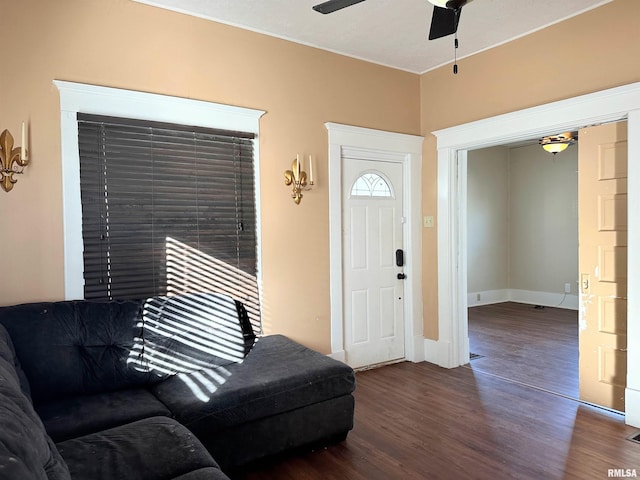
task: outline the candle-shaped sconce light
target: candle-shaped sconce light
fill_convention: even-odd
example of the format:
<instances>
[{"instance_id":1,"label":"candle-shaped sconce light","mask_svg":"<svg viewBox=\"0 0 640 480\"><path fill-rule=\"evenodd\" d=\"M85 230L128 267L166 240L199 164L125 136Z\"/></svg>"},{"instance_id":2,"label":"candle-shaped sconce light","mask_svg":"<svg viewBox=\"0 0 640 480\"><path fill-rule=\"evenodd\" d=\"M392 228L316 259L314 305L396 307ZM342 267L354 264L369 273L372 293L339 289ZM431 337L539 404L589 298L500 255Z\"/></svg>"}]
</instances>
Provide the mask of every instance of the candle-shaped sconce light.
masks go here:
<instances>
[{"instance_id":1,"label":"candle-shaped sconce light","mask_svg":"<svg viewBox=\"0 0 640 480\"><path fill-rule=\"evenodd\" d=\"M296 204L300 204L303 195L302 190L310 190L314 184L313 173L313 164L311 155L309 155L309 159L308 174L304 171L300 155L296 155L296 159L292 163L291 170L285 170L285 185L292 185L292 191L291 196Z\"/></svg>"},{"instance_id":2,"label":"candle-shaped sconce light","mask_svg":"<svg viewBox=\"0 0 640 480\"><path fill-rule=\"evenodd\" d=\"M9 192L17 181L12 175L23 174L23 168L28 165L29 159L28 160L27 143L28 143L25 123L23 121L21 135L21 147L14 147L14 138L8 130L4 130L0 136L0 185L4 191Z\"/></svg>"},{"instance_id":3,"label":"candle-shaped sconce light","mask_svg":"<svg viewBox=\"0 0 640 480\"><path fill-rule=\"evenodd\" d=\"M313 165L313 161L311 153L309 156L309 168L308 166L309 172L309 181L310 189L314 184Z\"/></svg>"},{"instance_id":4,"label":"candle-shaped sconce light","mask_svg":"<svg viewBox=\"0 0 640 480\"><path fill-rule=\"evenodd\" d=\"M27 154L26 143L27 145L26 132L26 127L25 122L22 122L21 135L21 159L24 161L28 161Z\"/></svg>"}]
</instances>

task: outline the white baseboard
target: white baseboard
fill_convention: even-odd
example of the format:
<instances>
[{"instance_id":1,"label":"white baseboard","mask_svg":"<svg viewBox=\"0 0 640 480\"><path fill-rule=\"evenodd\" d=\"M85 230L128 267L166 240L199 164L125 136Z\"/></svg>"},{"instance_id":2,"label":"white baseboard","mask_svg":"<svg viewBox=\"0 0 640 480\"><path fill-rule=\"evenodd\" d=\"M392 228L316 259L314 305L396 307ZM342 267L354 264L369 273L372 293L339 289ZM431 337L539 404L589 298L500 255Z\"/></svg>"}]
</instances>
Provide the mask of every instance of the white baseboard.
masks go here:
<instances>
[{"instance_id":1,"label":"white baseboard","mask_svg":"<svg viewBox=\"0 0 640 480\"><path fill-rule=\"evenodd\" d=\"M506 302L510 300L510 289L502 289L500 290L494 290L470 293L468 295L468 307L475 306L492 304Z\"/></svg>"},{"instance_id":2,"label":"white baseboard","mask_svg":"<svg viewBox=\"0 0 640 480\"><path fill-rule=\"evenodd\" d=\"M578 310L578 296L570 294L551 293L547 292L540 292L524 290L511 289L510 300L515 302L522 303L567 309Z\"/></svg>"},{"instance_id":3,"label":"white baseboard","mask_svg":"<svg viewBox=\"0 0 640 480\"><path fill-rule=\"evenodd\" d=\"M506 289L502 290L496 290L468 293L468 307L475 306L499 303L510 301L521 303L574 310L578 310L579 301L577 295L523 290L515 289Z\"/></svg>"},{"instance_id":4,"label":"white baseboard","mask_svg":"<svg viewBox=\"0 0 640 480\"><path fill-rule=\"evenodd\" d=\"M427 362L432 363L445 368L450 368L449 363L449 342L429 339L424 338L424 360Z\"/></svg>"},{"instance_id":5,"label":"white baseboard","mask_svg":"<svg viewBox=\"0 0 640 480\"><path fill-rule=\"evenodd\" d=\"M346 364L346 355L344 350L339 350L341 351L334 352L327 355L329 357L342 362Z\"/></svg>"},{"instance_id":6,"label":"white baseboard","mask_svg":"<svg viewBox=\"0 0 640 480\"><path fill-rule=\"evenodd\" d=\"M405 351L406 360L412 362L417 363L425 361L425 348L424 337L421 335L413 335L408 341L407 347Z\"/></svg>"},{"instance_id":7,"label":"white baseboard","mask_svg":"<svg viewBox=\"0 0 640 480\"><path fill-rule=\"evenodd\" d=\"M406 350L406 360L416 363L425 361L425 353L424 349L425 347L424 343L425 339L421 336L415 336L411 338L411 343ZM327 356L336 360L346 363L346 354L345 350L340 350L338 351L327 354ZM439 342L433 341L435 343Z\"/></svg>"},{"instance_id":8,"label":"white baseboard","mask_svg":"<svg viewBox=\"0 0 640 480\"><path fill-rule=\"evenodd\" d=\"M640 428L640 391L629 388L626 388L625 393L625 423L631 426L635 427Z\"/></svg>"}]
</instances>

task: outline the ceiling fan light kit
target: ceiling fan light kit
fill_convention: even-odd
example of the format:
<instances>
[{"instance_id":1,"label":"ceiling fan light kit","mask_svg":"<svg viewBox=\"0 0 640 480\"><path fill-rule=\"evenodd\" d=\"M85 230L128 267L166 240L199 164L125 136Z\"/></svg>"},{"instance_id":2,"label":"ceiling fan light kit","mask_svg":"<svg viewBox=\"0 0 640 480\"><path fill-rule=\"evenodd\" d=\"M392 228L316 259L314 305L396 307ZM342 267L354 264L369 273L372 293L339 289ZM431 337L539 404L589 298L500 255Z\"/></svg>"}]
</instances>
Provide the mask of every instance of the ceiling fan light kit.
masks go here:
<instances>
[{"instance_id":1,"label":"ceiling fan light kit","mask_svg":"<svg viewBox=\"0 0 640 480\"><path fill-rule=\"evenodd\" d=\"M457 32L461 11L463 6L471 2L473 0L428 0L434 7L428 40L432 40L453 34L456 34L454 45L454 58L453 73L458 74L457 57L457 51L458 45ZM328 14L356 4L365 0L329 0L313 6L314 10L323 14Z\"/></svg>"}]
</instances>

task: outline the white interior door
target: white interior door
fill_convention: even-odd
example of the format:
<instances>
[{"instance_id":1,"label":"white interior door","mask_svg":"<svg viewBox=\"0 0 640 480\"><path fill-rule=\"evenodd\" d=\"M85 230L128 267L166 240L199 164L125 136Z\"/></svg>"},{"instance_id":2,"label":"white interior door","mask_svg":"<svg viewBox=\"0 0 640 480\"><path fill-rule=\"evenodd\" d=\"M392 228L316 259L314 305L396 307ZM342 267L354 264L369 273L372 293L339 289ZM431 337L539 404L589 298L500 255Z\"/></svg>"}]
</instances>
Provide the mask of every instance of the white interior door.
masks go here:
<instances>
[{"instance_id":1,"label":"white interior door","mask_svg":"<svg viewBox=\"0 0 640 480\"><path fill-rule=\"evenodd\" d=\"M397 250L403 249L403 165L398 163L345 158L343 162L342 206L343 248L343 291L345 354L347 363L356 368L404 358L405 353L404 334L404 308L403 267L397 265Z\"/></svg>"}]
</instances>

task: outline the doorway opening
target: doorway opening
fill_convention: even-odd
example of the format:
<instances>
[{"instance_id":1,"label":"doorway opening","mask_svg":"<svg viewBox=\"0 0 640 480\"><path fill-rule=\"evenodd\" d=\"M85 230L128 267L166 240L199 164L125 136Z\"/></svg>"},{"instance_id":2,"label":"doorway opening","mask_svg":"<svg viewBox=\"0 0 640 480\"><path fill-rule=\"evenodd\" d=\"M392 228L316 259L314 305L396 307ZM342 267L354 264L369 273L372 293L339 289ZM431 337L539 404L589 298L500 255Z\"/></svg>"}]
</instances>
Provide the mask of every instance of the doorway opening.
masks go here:
<instances>
[{"instance_id":1,"label":"doorway opening","mask_svg":"<svg viewBox=\"0 0 640 480\"><path fill-rule=\"evenodd\" d=\"M544 151L535 140L470 151L467 156L467 295L470 356L472 369L572 398L578 399L578 190L578 152L575 146L555 156Z\"/></svg>"},{"instance_id":2,"label":"doorway opening","mask_svg":"<svg viewBox=\"0 0 640 480\"><path fill-rule=\"evenodd\" d=\"M439 365L450 368L466 364L469 360L469 346L467 320L467 271L466 244L467 240L466 221L466 163L468 151L546 135L551 132L572 131L583 126L627 119L629 135L628 150L630 159L640 155L640 83L627 85L494 117L434 132L438 143L437 175L438 179L438 340L433 353L427 352L427 357L434 358ZM640 316L628 315L628 359L625 421L631 425L640 426ZM629 215L628 264L633 265L640 261L640 219ZM629 312L640 311L640 271L629 269L628 290ZM630 160L628 181L632 186L640 182L640 167ZM640 208L640 193L630 189L628 198L629 212Z\"/></svg>"},{"instance_id":3,"label":"doorway opening","mask_svg":"<svg viewBox=\"0 0 640 480\"><path fill-rule=\"evenodd\" d=\"M343 235L343 158L401 164L403 185L402 202L404 212L401 221L405 256L402 305L404 313L404 358L409 361L424 361L424 346L422 318L421 245L421 191L422 137L331 123L326 124L329 135L329 170L328 174L329 192L331 333L331 357L347 362L345 326L345 290L343 272L345 245Z\"/></svg>"}]
</instances>

